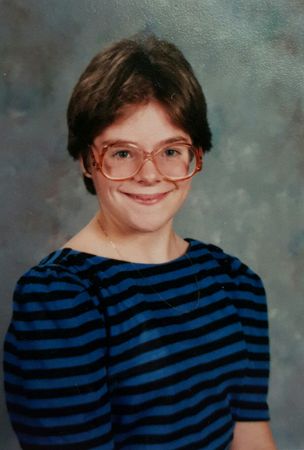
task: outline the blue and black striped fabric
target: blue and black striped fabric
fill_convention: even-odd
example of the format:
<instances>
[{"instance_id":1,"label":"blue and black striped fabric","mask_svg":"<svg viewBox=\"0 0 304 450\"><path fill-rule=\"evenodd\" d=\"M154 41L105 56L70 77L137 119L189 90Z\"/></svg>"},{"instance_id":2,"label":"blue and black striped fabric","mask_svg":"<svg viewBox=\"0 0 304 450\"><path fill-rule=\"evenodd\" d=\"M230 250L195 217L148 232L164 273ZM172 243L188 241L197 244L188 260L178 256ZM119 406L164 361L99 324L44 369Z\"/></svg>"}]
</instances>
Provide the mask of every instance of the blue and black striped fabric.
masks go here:
<instances>
[{"instance_id":1,"label":"blue and black striped fabric","mask_svg":"<svg viewBox=\"0 0 304 450\"><path fill-rule=\"evenodd\" d=\"M13 317L5 341L5 383L8 408L12 423L23 449L100 450L120 449L129 450L224 450L230 446L235 421L257 421L269 419L266 400L269 366L267 314L264 290L259 277L237 259L224 253L217 247L188 238L189 245L187 254L164 264L135 264L106 258L66 248L54 251L20 278L15 289Z\"/></svg>"}]
</instances>

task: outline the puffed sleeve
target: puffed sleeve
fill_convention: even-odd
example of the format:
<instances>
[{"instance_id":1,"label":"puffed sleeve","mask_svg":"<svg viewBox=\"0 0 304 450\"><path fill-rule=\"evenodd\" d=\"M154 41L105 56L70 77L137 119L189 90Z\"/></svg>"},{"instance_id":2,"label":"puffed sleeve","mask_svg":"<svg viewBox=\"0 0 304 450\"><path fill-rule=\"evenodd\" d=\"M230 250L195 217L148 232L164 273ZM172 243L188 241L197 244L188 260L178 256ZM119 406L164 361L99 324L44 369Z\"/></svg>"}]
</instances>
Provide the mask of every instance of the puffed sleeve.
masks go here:
<instances>
[{"instance_id":1,"label":"puffed sleeve","mask_svg":"<svg viewBox=\"0 0 304 450\"><path fill-rule=\"evenodd\" d=\"M245 374L239 386L236 386L233 393L231 403L233 417L235 421L262 421L269 420L269 410L267 400L270 361L269 352L268 320L266 298L264 287L260 277L244 264L236 258L230 258L230 263L231 269L230 273L234 280L235 287L231 292L233 301L237 309L243 333L246 346L247 358L247 365Z\"/></svg>"},{"instance_id":2,"label":"puffed sleeve","mask_svg":"<svg viewBox=\"0 0 304 450\"><path fill-rule=\"evenodd\" d=\"M77 275L58 265L38 266L30 270L19 279L14 292L13 316L5 340L4 371L7 406L13 427L17 435L22 449L31 450L61 449L86 450L93 449L110 450L114 448L111 430L111 414L106 372L106 334L103 318L89 292Z\"/></svg>"}]
</instances>

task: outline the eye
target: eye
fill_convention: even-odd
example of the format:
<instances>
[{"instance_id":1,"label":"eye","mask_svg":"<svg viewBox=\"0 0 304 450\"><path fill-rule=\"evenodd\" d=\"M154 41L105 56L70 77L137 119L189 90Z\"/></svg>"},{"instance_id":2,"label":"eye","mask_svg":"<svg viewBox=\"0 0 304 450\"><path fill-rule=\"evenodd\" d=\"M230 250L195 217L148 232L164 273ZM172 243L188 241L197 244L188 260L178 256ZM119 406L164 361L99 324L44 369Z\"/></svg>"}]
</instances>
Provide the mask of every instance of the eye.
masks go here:
<instances>
[{"instance_id":1,"label":"eye","mask_svg":"<svg viewBox=\"0 0 304 450\"><path fill-rule=\"evenodd\" d=\"M112 159L121 160L132 158L134 156L133 154L134 152L130 149L118 147L112 147L114 148L109 148L108 153L107 151L106 156L112 158Z\"/></svg>"},{"instance_id":2,"label":"eye","mask_svg":"<svg viewBox=\"0 0 304 450\"><path fill-rule=\"evenodd\" d=\"M164 151L164 156L169 157L174 157L179 155L180 153L180 152L177 148L173 148L169 147L171 148L166 148Z\"/></svg>"},{"instance_id":3,"label":"eye","mask_svg":"<svg viewBox=\"0 0 304 450\"><path fill-rule=\"evenodd\" d=\"M126 150L118 150L114 152L113 151L112 157L114 157L118 159L125 159L131 156L130 153L130 151Z\"/></svg>"}]
</instances>

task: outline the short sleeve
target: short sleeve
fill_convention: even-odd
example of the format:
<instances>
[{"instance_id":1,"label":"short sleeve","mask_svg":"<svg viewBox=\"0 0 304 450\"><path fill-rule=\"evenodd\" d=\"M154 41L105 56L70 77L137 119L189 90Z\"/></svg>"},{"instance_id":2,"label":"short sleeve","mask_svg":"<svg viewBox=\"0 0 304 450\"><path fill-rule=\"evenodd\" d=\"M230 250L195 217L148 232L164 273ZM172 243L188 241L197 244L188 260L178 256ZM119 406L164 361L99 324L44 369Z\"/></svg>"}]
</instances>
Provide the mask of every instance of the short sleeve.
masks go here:
<instances>
[{"instance_id":1,"label":"short sleeve","mask_svg":"<svg viewBox=\"0 0 304 450\"><path fill-rule=\"evenodd\" d=\"M30 450L47 449L75 450L80 449L91 449L110 450L114 448L111 432L111 414L106 372L106 334L103 319L90 294L77 275L58 265L37 265L19 279L14 292L13 316L5 339L4 358L5 384L7 406L13 427L17 435L22 449Z\"/></svg>"},{"instance_id":2,"label":"short sleeve","mask_svg":"<svg viewBox=\"0 0 304 450\"><path fill-rule=\"evenodd\" d=\"M231 292L233 301L236 307L242 328L246 346L247 360L247 365L245 375L240 385L234 389L231 400L232 414L235 421L265 421L269 420L269 410L267 400L270 361L269 350L269 341L266 296L264 286L259 276L236 258L230 258L231 269L230 273L233 278L235 288Z\"/></svg>"}]
</instances>

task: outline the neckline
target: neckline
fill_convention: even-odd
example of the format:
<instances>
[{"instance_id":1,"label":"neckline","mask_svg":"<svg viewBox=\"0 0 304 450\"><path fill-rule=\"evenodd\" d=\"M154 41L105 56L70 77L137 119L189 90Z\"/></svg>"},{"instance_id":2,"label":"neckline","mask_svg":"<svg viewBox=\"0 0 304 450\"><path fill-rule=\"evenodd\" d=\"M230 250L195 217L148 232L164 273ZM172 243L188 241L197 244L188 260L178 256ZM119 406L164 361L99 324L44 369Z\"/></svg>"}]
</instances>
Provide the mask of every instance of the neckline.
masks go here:
<instances>
[{"instance_id":1,"label":"neckline","mask_svg":"<svg viewBox=\"0 0 304 450\"><path fill-rule=\"evenodd\" d=\"M70 247L66 247L60 248L52 252L49 256L51 257L58 256L62 254L66 256L71 255L79 256L83 256L88 259L97 260L101 262L111 262L119 264L129 264L135 266L139 268L152 267L164 266L176 263L182 260L187 257L193 248L192 244L193 244L194 240L190 238L183 238L188 244L186 251L181 255L176 258L160 263L153 263L133 262L125 260L122 260L118 258L112 258L74 249Z\"/></svg>"}]
</instances>

